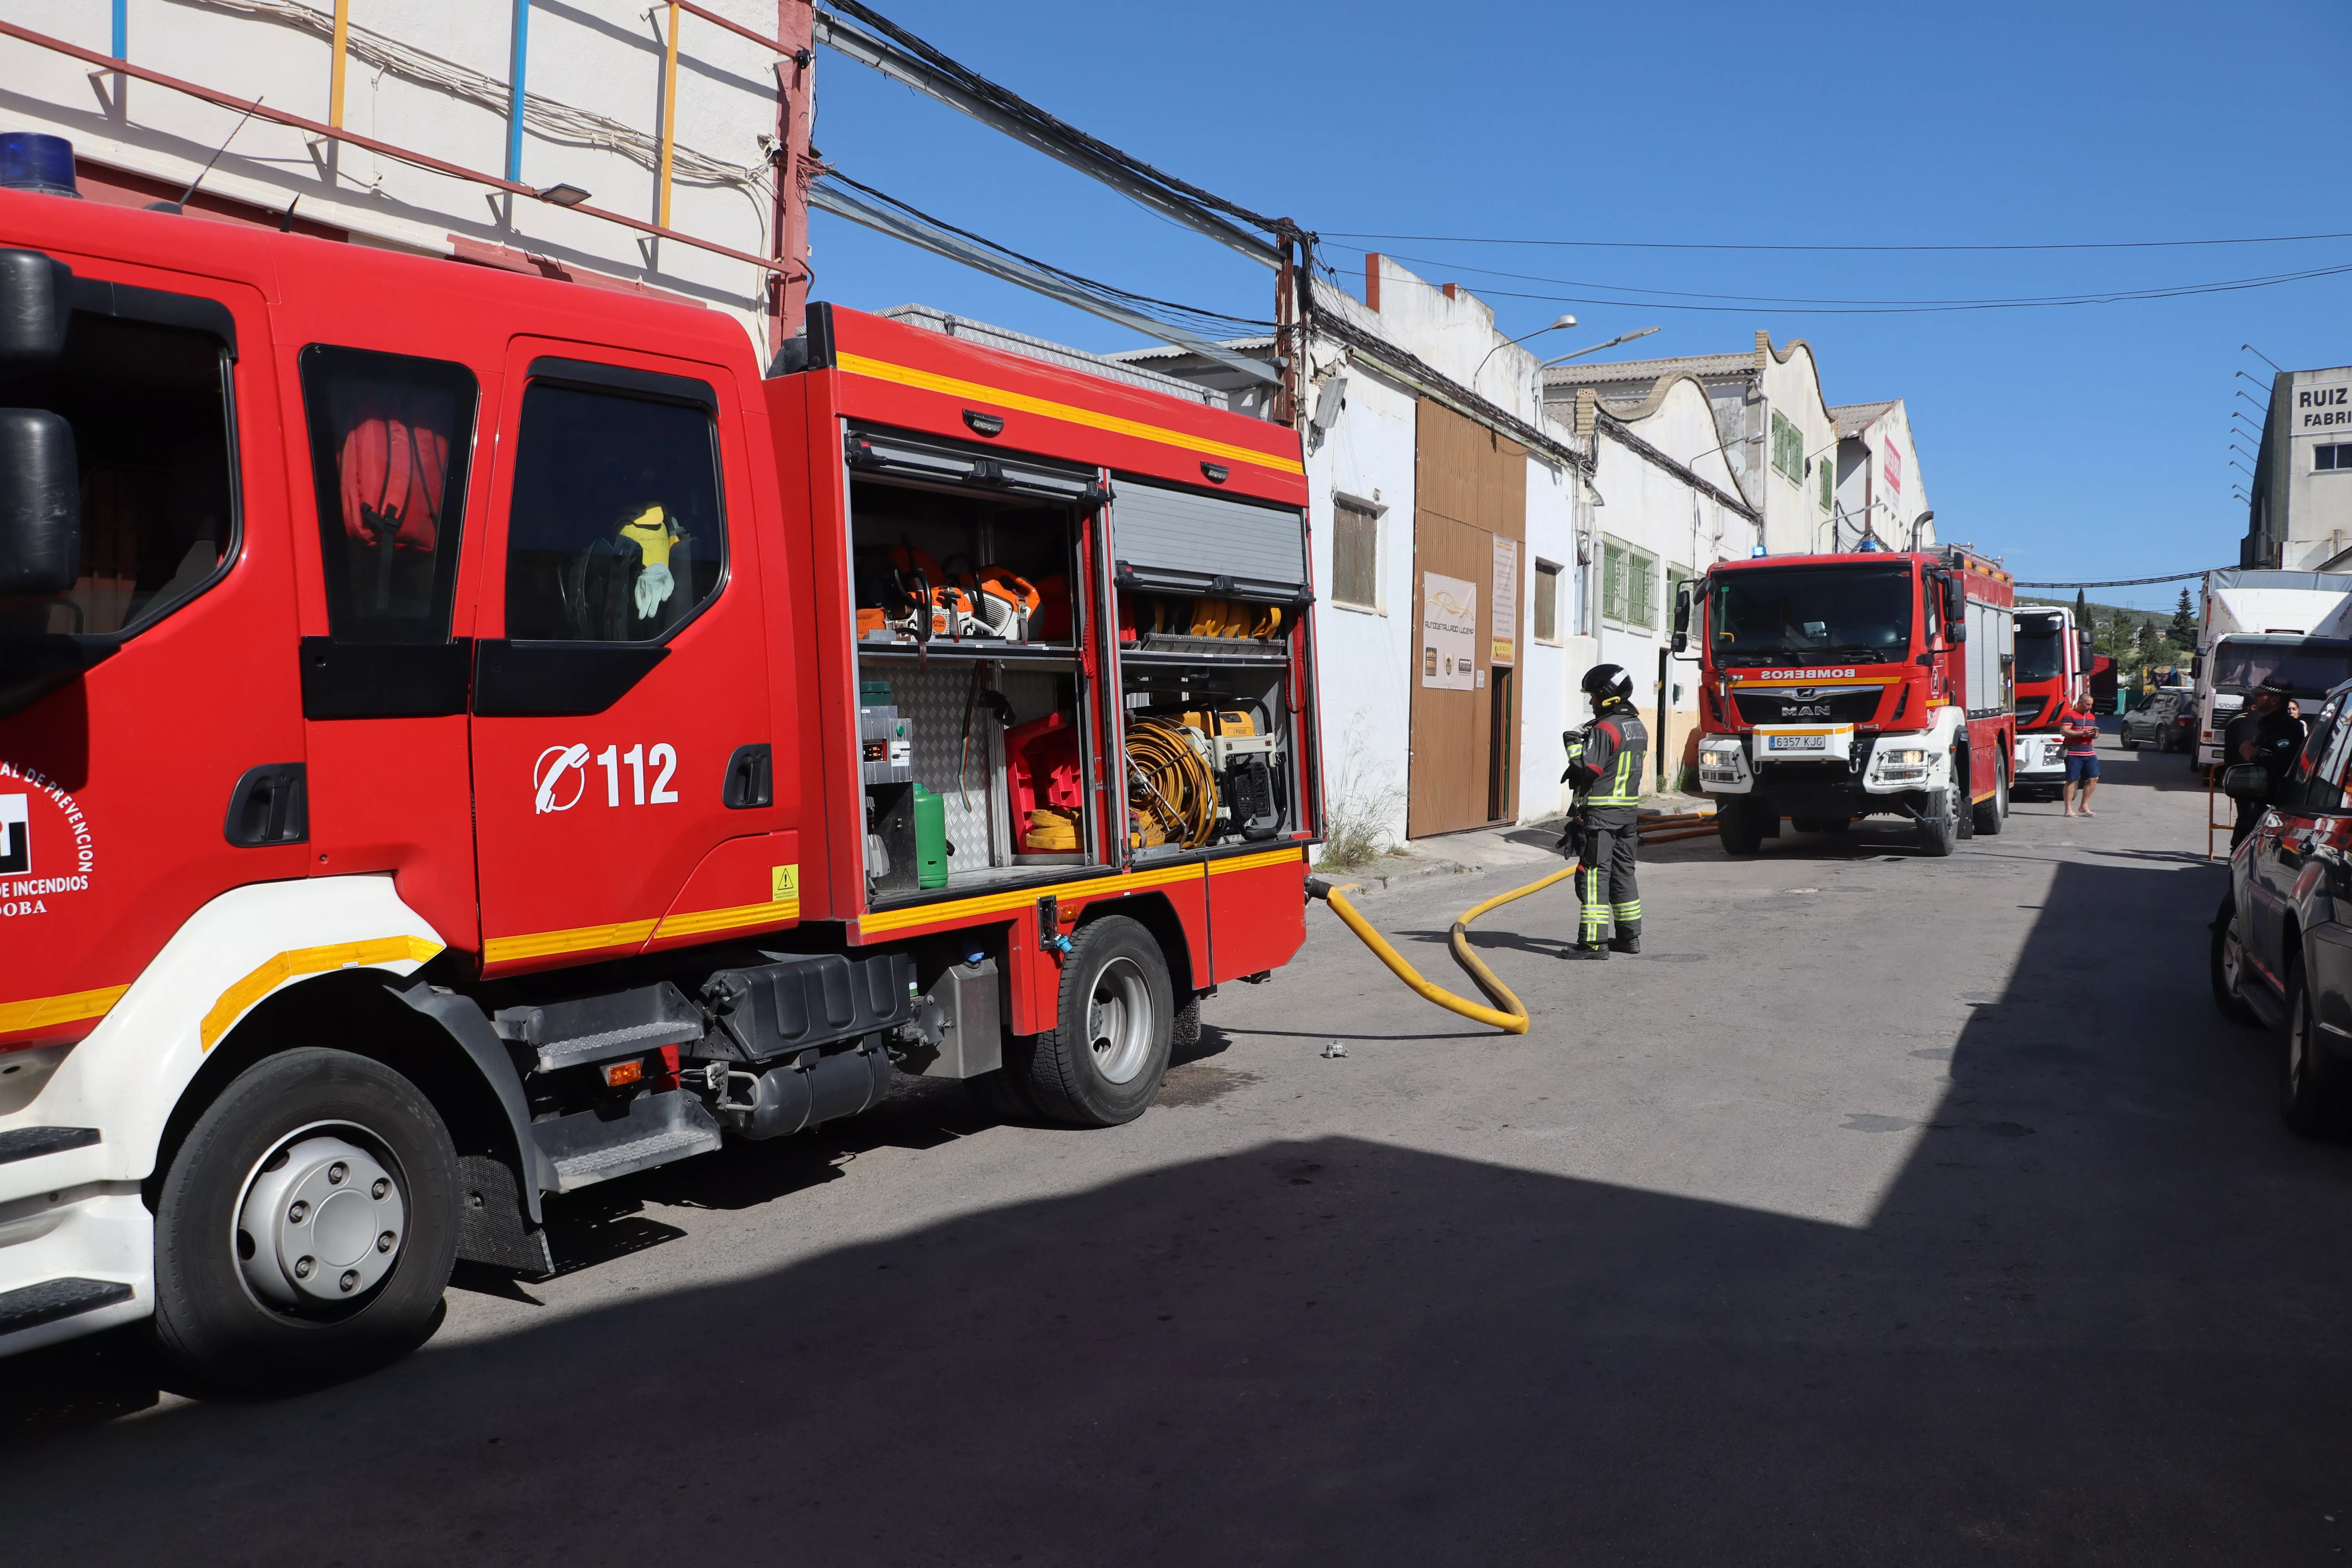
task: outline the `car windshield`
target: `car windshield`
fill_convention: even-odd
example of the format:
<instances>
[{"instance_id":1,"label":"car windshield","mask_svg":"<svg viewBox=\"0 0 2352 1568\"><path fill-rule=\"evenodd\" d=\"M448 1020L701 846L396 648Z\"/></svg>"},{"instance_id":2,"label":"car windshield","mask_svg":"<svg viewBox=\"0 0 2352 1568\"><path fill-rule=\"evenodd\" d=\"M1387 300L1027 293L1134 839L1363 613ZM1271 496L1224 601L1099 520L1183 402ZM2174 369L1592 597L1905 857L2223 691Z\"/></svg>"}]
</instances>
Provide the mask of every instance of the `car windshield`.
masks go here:
<instances>
[{"instance_id":1,"label":"car windshield","mask_svg":"<svg viewBox=\"0 0 2352 1568\"><path fill-rule=\"evenodd\" d=\"M2241 694L2267 679L2283 678L2291 684L2297 698L2318 698L2352 676L2352 643L2332 640L2314 640L2293 645L2225 642L2215 650L2213 667L2215 689Z\"/></svg>"},{"instance_id":2,"label":"car windshield","mask_svg":"<svg viewBox=\"0 0 2352 1568\"><path fill-rule=\"evenodd\" d=\"M1824 658L1882 663L1901 661L1909 656L1914 574L1908 563L1743 569L1721 572L1715 576L1708 621L1714 659L1727 666L1817 662Z\"/></svg>"},{"instance_id":3,"label":"car windshield","mask_svg":"<svg viewBox=\"0 0 2352 1568\"><path fill-rule=\"evenodd\" d=\"M2061 622L2054 617L2021 618L2016 624L2014 679L2021 682L2056 679L2062 673Z\"/></svg>"}]
</instances>

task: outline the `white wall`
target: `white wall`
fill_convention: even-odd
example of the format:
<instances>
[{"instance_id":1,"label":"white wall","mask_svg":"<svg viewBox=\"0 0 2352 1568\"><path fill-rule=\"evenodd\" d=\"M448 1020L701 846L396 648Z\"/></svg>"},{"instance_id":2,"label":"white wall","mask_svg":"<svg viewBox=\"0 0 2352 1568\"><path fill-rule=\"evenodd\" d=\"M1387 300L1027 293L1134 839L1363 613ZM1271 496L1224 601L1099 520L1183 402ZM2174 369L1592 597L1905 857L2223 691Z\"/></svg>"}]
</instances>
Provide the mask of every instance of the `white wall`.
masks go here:
<instances>
[{"instance_id":1,"label":"white wall","mask_svg":"<svg viewBox=\"0 0 2352 1568\"><path fill-rule=\"evenodd\" d=\"M1660 563L1653 593L1652 626L1604 616L1600 621L1598 660L1622 665L1633 676L1635 700L1646 718L1654 718L1658 704L1658 654L1670 646L1673 605L1667 595L1667 566L1696 575L1717 562L1748 558L1759 535L1754 522L1603 430L1598 440L1595 487L1605 504L1595 512L1599 533L1650 554ZM1633 435L1726 492L1738 495L1727 453L1710 450L1721 441L1706 389L1689 376L1675 376L1624 420ZM1696 664L1669 659L1668 706L1677 715L1673 734L1656 737L1653 743L1671 747L1697 710Z\"/></svg>"},{"instance_id":2,"label":"white wall","mask_svg":"<svg viewBox=\"0 0 2352 1568\"><path fill-rule=\"evenodd\" d=\"M448 255L453 233L669 289L737 313L764 339L761 269L529 199L514 199L359 148L312 145L307 133L255 118L244 126L205 183L205 190L278 212L299 195L299 215L379 243ZM591 193L593 205L654 222L664 53L657 23L639 5L582 0L530 10L526 84L534 110L527 119L520 181L539 187L567 181ZM505 174L513 8L500 0L370 0L353 8L343 127L481 173ZM769 253L763 136L775 132L777 110L772 51L690 16L682 28L671 227L757 256ZM91 75L87 63L13 39L0 39L0 126L66 135L84 159L181 184L192 179L236 125L237 113L147 82ZM257 16L190 0L128 0L128 61L323 122L329 118L331 0L239 0ZM112 47L109 6L100 0L11 0L6 14L19 25L105 54ZM706 0L710 8L761 32L775 28L773 0Z\"/></svg>"},{"instance_id":3,"label":"white wall","mask_svg":"<svg viewBox=\"0 0 2352 1568\"><path fill-rule=\"evenodd\" d=\"M1315 616L1322 707L1322 738L1327 804L1332 811L1374 809L1393 843L1405 837L1412 666L1414 653L1413 540L1416 395L1358 363L1335 363L1324 377L1345 375L1344 407L1326 435L1310 438L1307 458L1314 578L1319 588ZM1377 511L1379 606L1371 611L1339 605L1332 596L1335 497L1341 496Z\"/></svg>"},{"instance_id":4,"label":"white wall","mask_svg":"<svg viewBox=\"0 0 2352 1568\"><path fill-rule=\"evenodd\" d=\"M1832 512L1821 504L1821 478L1818 468L1802 468L1793 480L1773 466L1769 416L1763 426L1766 434L1746 494L1763 511L1769 552L1778 554L1814 552L1828 547ZM1814 464L1835 463L1838 433L1821 390L1818 367L1810 345L1801 339L1777 349L1770 347L1768 333L1758 331L1757 345L1764 397L1769 408L1794 424L1802 440L1801 455Z\"/></svg>"}]
</instances>

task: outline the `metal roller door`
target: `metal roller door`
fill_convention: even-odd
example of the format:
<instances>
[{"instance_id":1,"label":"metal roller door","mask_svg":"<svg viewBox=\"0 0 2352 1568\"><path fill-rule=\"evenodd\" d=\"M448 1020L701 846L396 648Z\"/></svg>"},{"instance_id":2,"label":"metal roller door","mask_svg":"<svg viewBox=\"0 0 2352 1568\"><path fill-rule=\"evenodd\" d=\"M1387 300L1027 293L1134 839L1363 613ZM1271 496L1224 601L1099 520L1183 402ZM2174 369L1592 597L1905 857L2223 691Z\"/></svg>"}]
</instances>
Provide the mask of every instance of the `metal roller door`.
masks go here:
<instances>
[{"instance_id":1,"label":"metal roller door","mask_svg":"<svg viewBox=\"0 0 2352 1568\"><path fill-rule=\"evenodd\" d=\"M1257 505L1120 478L1116 483L1111 509L1111 552L1124 577L1173 587L1259 594L1286 598L1302 596L1307 578L1303 518L1296 509Z\"/></svg>"}]
</instances>

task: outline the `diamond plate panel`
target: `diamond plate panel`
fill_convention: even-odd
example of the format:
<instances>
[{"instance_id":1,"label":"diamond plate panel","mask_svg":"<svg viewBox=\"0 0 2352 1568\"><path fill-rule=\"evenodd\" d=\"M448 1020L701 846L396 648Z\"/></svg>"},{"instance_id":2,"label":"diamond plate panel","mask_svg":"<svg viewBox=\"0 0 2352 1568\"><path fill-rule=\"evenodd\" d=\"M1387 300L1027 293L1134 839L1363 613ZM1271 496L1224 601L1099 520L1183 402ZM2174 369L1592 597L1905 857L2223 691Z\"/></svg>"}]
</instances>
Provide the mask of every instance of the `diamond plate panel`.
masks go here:
<instances>
[{"instance_id":1,"label":"diamond plate panel","mask_svg":"<svg viewBox=\"0 0 2352 1568\"><path fill-rule=\"evenodd\" d=\"M1010 824L1003 784L1003 752L992 718L983 710L974 710L969 758L962 757L966 707L973 689L974 664L941 661L926 668L895 665L865 672L866 680L887 679L891 703L912 723L913 778L943 797L951 874L981 871L1008 863L1016 825ZM1005 695L1020 723L1052 711L1055 681L1052 673L1008 668L982 680ZM963 763L961 788L958 776L960 759Z\"/></svg>"}]
</instances>

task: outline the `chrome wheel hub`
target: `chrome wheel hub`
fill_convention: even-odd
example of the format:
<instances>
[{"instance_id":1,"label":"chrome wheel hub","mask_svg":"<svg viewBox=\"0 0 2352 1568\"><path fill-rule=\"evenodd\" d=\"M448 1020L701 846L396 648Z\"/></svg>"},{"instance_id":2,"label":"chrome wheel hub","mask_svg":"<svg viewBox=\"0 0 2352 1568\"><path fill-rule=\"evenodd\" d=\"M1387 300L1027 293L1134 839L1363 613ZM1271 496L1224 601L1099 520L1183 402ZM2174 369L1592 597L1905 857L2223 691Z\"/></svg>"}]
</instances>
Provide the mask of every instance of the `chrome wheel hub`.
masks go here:
<instances>
[{"instance_id":1,"label":"chrome wheel hub","mask_svg":"<svg viewBox=\"0 0 2352 1568\"><path fill-rule=\"evenodd\" d=\"M1125 1084L1139 1076L1151 1053L1156 1021L1150 986L1139 968L1129 959L1118 958L1107 964L1096 980L1087 1011L1087 1037L1090 1054L1099 1074L1111 1084Z\"/></svg>"},{"instance_id":2,"label":"chrome wheel hub","mask_svg":"<svg viewBox=\"0 0 2352 1568\"><path fill-rule=\"evenodd\" d=\"M404 1200L398 1181L383 1162L356 1143L331 1131L310 1129L295 1134L256 1166L239 1210L236 1244L243 1277L260 1301L281 1310L300 1312L346 1305L362 1300L392 1273L406 1235Z\"/></svg>"}]
</instances>

